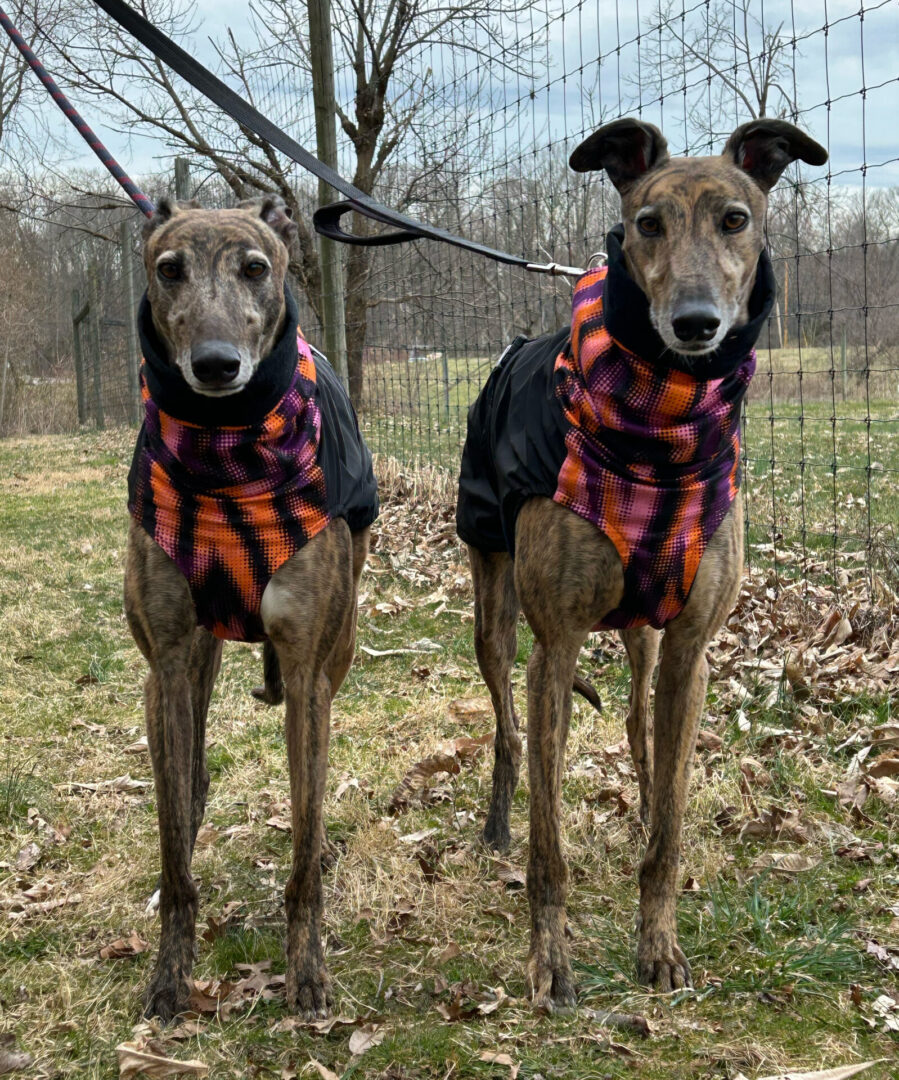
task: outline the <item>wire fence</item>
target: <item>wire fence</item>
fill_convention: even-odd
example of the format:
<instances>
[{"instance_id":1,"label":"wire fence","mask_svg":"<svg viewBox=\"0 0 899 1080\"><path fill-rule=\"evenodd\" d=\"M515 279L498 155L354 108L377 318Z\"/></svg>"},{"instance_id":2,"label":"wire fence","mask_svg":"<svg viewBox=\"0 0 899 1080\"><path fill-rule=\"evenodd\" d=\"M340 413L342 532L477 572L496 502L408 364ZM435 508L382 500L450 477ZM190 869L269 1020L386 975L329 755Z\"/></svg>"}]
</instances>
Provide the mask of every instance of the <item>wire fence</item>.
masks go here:
<instances>
[{"instance_id":1,"label":"wire fence","mask_svg":"<svg viewBox=\"0 0 899 1080\"><path fill-rule=\"evenodd\" d=\"M637 115L662 127L673 154L717 154L732 129L756 114L783 115L828 147L831 159L823 169L789 168L771 196L767 234L780 297L758 347L759 363L744 419L744 486L749 514L749 550L797 567L803 574L896 572L895 531L899 508L899 163L892 122L899 100L895 62L899 25L893 0L850 6L847 0L707 0L636 5L596 0L518 3L460 47L436 39L423 42L404 68L405 92L429 103L409 119L411 133L379 178L376 196L426 220L528 258L584 265L618 217L618 197L603 174L576 175L567 168L568 153L588 132L619 115ZM420 243L406 247L345 251L347 338L360 357L361 377L353 388L363 430L374 452L411 466L421 463L457 470L468 408L504 346L518 333L532 336L559 328L570 319L571 285L563 279L539 278L442 245ZM101 397L87 400L85 420L119 422L133 421L122 270L128 258L141 275L136 242L112 259L101 290L103 340L95 351ZM288 46L275 40L265 66L254 75L255 104L308 146L315 139L311 95ZM192 192L207 205L226 205L232 196L202 160L191 161ZM355 99L354 71L337 53L338 102L349 119ZM302 329L319 346L321 329L299 283ZM299 170L291 178L304 208L314 207L314 187ZM351 175L354 159L344 139L340 167Z\"/></svg>"}]
</instances>

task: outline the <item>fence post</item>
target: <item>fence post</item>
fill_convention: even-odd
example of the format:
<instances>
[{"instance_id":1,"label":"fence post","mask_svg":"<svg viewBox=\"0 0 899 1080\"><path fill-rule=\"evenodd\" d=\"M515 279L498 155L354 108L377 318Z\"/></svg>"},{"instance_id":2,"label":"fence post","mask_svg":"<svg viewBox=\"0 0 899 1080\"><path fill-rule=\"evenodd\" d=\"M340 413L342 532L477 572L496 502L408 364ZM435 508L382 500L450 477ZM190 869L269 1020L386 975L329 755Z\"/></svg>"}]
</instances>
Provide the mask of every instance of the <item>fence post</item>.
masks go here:
<instances>
[{"instance_id":1,"label":"fence post","mask_svg":"<svg viewBox=\"0 0 899 1080\"><path fill-rule=\"evenodd\" d=\"M11 346L8 340L5 346L4 361L2 375L2 381L0 381L0 438L3 434L6 399L7 382L9 367Z\"/></svg>"},{"instance_id":2,"label":"fence post","mask_svg":"<svg viewBox=\"0 0 899 1080\"><path fill-rule=\"evenodd\" d=\"M309 51L311 57L317 152L318 159L337 170L336 110L331 33L330 0L307 0L309 27ZM344 290L339 244L320 236L319 242L322 288L322 320L325 352L339 378L348 386ZM321 206L338 196L323 180L318 181L318 201Z\"/></svg>"},{"instance_id":3,"label":"fence post","mask_svg":"<svg viewBox=\"0 0 899 1080\"><path fill-rule=\"evenodd\" d=\"M186 158L180 157L176 157L174 161L174 170L175 196L178 201L187 201L191 199L190 161Z\"/></svg>"},{"instance_id":4,"label":"fence post","mask_svg":"<svg viewBox=\"0 0 899 1080\"><path fill-rule=\"evenodd\" d=\"M93 379L94 415L96 427L100 430L105 429L105 417L103 405L101 363L100 291L99 286L99 276L96 263L89 269L89 300L90 308L88 317L90 322L91 332L90 336L93 340Z\"/></svg>"},{"instance_id":5,"label":"fence post","mask_svg":"<svg viewBox=\"0 0 899 1080\"><path fill-rule=\"evenodd\" d=\"M125 316L128 348L127 365L129 388L129 408L132 421L138 424L141 413L141 397L139 381L140 353L136 328L136 304L130 223L126 219L120 223L119 234L120 257L122 261L123 279L125 298Z\"/></svg>"},{"instance_id":6,"label":"fence post","mask_svg":"<svg viewBox=\"0 0 899 1080\"><path fill-rule=\"evenodd\" d=\"M842 328L840 354L841 358L842 384L842 391L843 401L847 400L848 393L847 346L847 332L845 326Z\"/></svg>"},{"instance_id":7,"label":"fence post","mask_svg":"<svg viewBox=\"0 0 899 1080\"><path fill-rule=\"evenodd\" d=\"M79 426L83 426L87 423L86 410L86 391L81 332L81 324L83 315L78 288L73 288L72 293L73 354L75 367L78 420Z\"/></svg>"}]
</instances>

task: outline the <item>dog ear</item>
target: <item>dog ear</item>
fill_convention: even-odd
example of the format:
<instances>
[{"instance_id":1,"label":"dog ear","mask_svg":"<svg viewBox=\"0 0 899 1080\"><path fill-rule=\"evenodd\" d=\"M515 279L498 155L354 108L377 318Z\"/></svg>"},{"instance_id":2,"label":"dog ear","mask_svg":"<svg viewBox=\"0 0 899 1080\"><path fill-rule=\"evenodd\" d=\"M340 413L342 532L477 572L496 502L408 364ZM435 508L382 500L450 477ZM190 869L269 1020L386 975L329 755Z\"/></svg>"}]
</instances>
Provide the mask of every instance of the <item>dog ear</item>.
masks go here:
<instances>
[{"instance_id":1,"label":"dog ear","mask_svg":"<svg viewBox=\"0 0 899 1080\"><path fill-rule=\"evenodd\" d=\"M801 130L786 121L777 119L761 118L742 125L731 134L721 156L728 158L750 175L766 193L773 187L786 167L792 162L798 159L813 165L822 165L828 160L827 150Z\"/></svg>"},{"instance_id":2,"label":"dog ear","mask_svg":"<svg viewBox=\"0 0 899 1080\"><path fill-rule=\"evenodd\" d=\"M653 125L631 118L624 118L605 125L592 134L577 147L570 156L569 163L572 169L579 172L596 171L604 168L616 188L621 194L646 172L665 164L669 158L666 141L660 130Z\"/></svg>"},{"instance_id":3,"label":"dog ear","mask_svg":"<svg viewBox=\"0 0 899 1080\"><path fill-rule=\"evenodd\" d=\"M238 208L255 211L264 222L277 233L286 246L289 246L297 230L296 224L292 219L292 210L280 195L271 194L259 198L244 200L238 204Z\"/></svg>"},{"instance_id":4,"label":"dog ear","mask_svg":"<svg viewBox=\"0 0 899 1080\"><path fill-rule=\"evenodd\" d=\"M183 211L193 209L202 209L201 205L197 200L177 201L165 195L159 201L153 215L144 222L142 234L145 241L158 228Z\"/></svg>"},{"instance_id":5,"label":"dog ear","mask_svg":"<svg viewBox=\"0 0 899 1080\"><path fill-rule=\"evenodd\" d=\"M159 201L152 216L144 220L142 233L143 239L146 241L153 232L162 225L169 221L174 214L177 213L177 204L167 196L163 196Z\"/></svg>"}]
</instances>

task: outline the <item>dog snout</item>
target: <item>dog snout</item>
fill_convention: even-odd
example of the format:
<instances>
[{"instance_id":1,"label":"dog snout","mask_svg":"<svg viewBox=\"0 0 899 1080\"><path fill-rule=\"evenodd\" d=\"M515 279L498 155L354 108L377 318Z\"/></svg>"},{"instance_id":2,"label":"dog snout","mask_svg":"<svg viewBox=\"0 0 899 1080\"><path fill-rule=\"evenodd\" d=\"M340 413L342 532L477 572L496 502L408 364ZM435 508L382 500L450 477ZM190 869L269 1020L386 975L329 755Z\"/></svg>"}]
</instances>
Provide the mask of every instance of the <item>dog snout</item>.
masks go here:
<instances>
[{"instance_id":1,"label":"dog snout","mask_svg":"<svg viewBox=\"0 0 899 1080\"><path fill-rule=\"evenodd\" d=\"M674 332L680 342L708 342L715 337L721 322L719 311L715 305L708 301L691 300L680 304L674 311L671 321Z\"/></svg>"},{"instance_id":2,"label":"dog snout","mask_svg":"<svg viewBox=\"0 0 899 1080\"><path fill-rule=\"evenodd\" d=\"M191 369L195 377L204 384L224 386L234 381L239 372L241 363L240 352L235 345L220 341L207 341L191 348Z\"/></svg>"}]
</instances>

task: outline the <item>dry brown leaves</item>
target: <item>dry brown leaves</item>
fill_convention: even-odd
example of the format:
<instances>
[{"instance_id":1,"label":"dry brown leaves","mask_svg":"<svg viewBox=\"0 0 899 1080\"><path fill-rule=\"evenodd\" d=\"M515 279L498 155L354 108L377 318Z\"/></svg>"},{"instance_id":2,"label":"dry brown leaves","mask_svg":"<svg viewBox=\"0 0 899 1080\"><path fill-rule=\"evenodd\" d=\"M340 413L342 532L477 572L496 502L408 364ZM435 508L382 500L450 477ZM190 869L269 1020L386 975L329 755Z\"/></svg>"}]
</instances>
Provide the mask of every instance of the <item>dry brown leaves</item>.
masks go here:
<instances>
[{"instance_id":1,"label":"dry brown leaves","mask_svg":"<svg viewBox=\"0 0 899 1080\"><path fill-rule=\"evenodd\" d=\"M209 1066L197 1060L181 1061L167 1057L165 1047L159 1040L141 1036L134 1040L123 1043L116 1047L118 1058L120 1080L130 1080L137 1077L145 1077L149 1080L161 1080L161 1078L186 1075L191 1076L208 1076Z\"/></svg>"},{"instance_id":2,"label":"dry brown leaves","mask_svg":"<svg viewBox=\"0 0 899 1080\"><path fill-rule=\"evenodd\" d=\"M785 584L769 572L754 571L745 577L737 606L715 643L721 675L729 680L728 686L738 705L749 678L769 685L774 698L786 688L797 703L825 703L864 693L882 697L894 684L899 668L899 603L895 597L873 603L862 580L835 586L815 584L815 577L827 569L821 564L800 564L807 576Z\"/></svg>"},{"instance_id":3,"label":"dry brown leaves","mask_svg":"<svg viewBox=\"0 0 899 1080\"><path fill-rule=\"evenodd\" d=\"M463 765L469 765L488 748L493 745L495 734L491 732L479 738L462 736L444 743L435 753L416 763L405 775L393 793L388 808L389 813L396 814L408 809L414 799L422 795L429 779L441 773L457 775ZM485 699L460 699L450 704L449 711L451 716L458 716L461 712L469 716L476 712L479 716L488 714L492 720L493 715L489 700L484 704Z\"/></svg>"}]
</instances>

